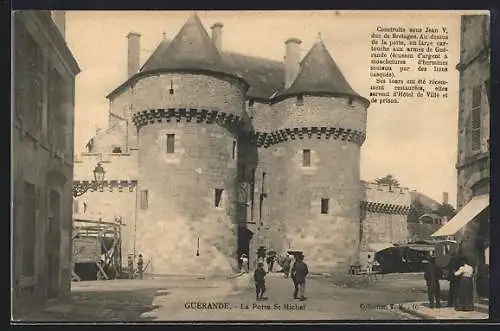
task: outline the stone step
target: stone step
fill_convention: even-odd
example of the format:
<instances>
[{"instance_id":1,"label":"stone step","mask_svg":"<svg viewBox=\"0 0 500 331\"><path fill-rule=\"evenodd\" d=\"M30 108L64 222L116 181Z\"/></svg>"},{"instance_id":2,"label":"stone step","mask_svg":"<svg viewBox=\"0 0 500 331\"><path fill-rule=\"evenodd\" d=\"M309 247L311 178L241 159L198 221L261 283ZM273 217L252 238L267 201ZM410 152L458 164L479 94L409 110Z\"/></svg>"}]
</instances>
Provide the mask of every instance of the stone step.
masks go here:
<instances>
[{"instance_id":1,"label":"stone step","mask_svg":"<svg viewBox=\"0 0 500 331\"><path fill-rule=\"evenodd\" d=\"M489 305L486 305L481 303L477 303L474 305L475 311L476 311L487 314L489 314Z\"/></svg>"}]
</instances>

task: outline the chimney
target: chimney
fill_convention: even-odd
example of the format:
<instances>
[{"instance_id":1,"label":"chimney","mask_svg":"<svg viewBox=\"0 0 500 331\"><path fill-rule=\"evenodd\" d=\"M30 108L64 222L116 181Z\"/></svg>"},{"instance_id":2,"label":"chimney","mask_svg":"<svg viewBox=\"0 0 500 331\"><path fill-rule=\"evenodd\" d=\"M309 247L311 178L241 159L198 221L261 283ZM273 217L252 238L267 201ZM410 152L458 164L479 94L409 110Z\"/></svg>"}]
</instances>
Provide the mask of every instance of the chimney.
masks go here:
<instances>
[{"instance_id":1,"label":"chimney","mask_svg":"<svg viewBox=\"0 0 500 331\"><path fill-rule=\"evenodd\" d=\"M54 22L58 28L63 38L65 39L65 28L66 12L64 11L51 11L51 15Z\"/></svg>"},{"instance_id":2,"label":"chimney","mask_svg":"<svg viewBox=\"0 0 500 331\"><path fill-rule=\"evenodd\" d=\"M128 41L128 47L127 70L127 78L130 78L138 72L140 68L140 39L141 35L135 32L131 32L127 35Z\"/></svg>"},{"instance_id":3,"label":"chimney","mask_svg":"<svg viewBox=\"0 0 500 331\"><path fill-rule=\"evenodd\" d=\"M211 26L212 34L212 41L216 47L219 51L222 51L222 32L223 24L218 22Z\"/></svg>"},{"instance_id":4,"label":"chimney","mask_svg":"<svg viewBox=\"0 0 500 331\"><path fill-rule=\"evenodd\" d=\"M289 88L295 79L298 74L299 70L300 60L300 48L301 40L296 38L290 38L285 41L286 48L285 63L285 89Z\"/></svg>"},{"instance_id":5,"label":"chimney","mask_svg":"<svg viewBox=\"0 0 500 331\"><path fill-rule=\"evenodd\" d=\"M443 192L442 203L443 204L448 204L448 192Z\"/></svg>"}]
</instances>

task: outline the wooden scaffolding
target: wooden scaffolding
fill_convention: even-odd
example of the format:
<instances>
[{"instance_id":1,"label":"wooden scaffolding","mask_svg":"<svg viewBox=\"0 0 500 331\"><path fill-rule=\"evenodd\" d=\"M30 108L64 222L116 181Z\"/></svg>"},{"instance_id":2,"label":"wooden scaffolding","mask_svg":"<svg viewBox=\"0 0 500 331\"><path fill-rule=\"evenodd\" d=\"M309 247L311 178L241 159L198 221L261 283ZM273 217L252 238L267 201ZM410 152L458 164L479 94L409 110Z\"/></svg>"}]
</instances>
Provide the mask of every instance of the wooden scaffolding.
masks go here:
<instances>
[{"instance_id":1,"label":"wooden scaffolding","mask_svg":"<svg viewBox=\"0 0 500 331\"><path fill-rule=\"evenodd\" d=\"M73 258L72 279L78 281L82 279L75 271L76 264L81 263L94 263L97 267L97 280L106 279L106 280L120 278L122 265L121 248L121 228L122 226L120 217L113 222L105 221L98 217L94 217L83 215L74 215L73 220Z\"/></svg>"}]
</instances>

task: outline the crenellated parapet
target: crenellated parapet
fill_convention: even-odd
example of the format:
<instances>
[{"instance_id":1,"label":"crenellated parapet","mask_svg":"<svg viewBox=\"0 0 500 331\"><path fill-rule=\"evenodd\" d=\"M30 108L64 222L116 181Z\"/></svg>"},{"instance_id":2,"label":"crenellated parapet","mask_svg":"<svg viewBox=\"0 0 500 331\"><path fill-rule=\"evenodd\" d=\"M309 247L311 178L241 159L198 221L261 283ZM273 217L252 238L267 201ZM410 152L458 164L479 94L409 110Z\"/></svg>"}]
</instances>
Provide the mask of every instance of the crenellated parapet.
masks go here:
<instances>
[{"instance_id":1,"label":"crenellated parapet","mask_svg":"<svg viewBox=\"0 0 500 331\"><path fill-rule=\"evenodd\" d=\"M194 108L169 108L167 109L155 109L145 110L138 112L133 115L132 120L138 129L146 125L150 124L175 121L178 122L184 121L188 122L196 121L196 123L217 124L226 128L232 131L239 131L243 126L244 119L241 117L232 113L220 111Z\"/></svg>"},{"instance_id":2,"label":"crenellated parapet","mask_svg":"<svg viewBox=\"0 0 500 331\"><path fill-rule=\"evenodd\" d=\"M379 213L399 215L407 215L410 211L410 206L390 204L386 203L382 203L365 201L361 201L360 206L362 210L364 210L375 213Z\"/></svg>"},{"instance_id":3,"label":"crenellated parapet","mask_svg":"<svg viewBox=\"0 0 500 331\"><path fill-rule=\"evenodd\" d=\"M362 185L364 190L361 205L361 209L367 211L375 213L381 213L401 215L407 215L411 209L411 197L409 188L392 186L385 184L379 184L362 181Z\"/></svg>"},{"instance_id":4,"label":"crenellated parapet","mask_svg":"<svg viewBox=\"0 0 500 331\"><path fill-rule=\"evenodd\" d=\"M138 152L136 149L129 149L128 153L82 153L76 156L74 163L74 181L92 181L94 178L93 171L96 165L100 163L106 171L105 178L108 180L137 180Z\"/></svg>"},{"instance_id":5,"label":"crenellated parapet","mask_svg":"<svg viewBox=\"0 0 500 331\"><path fill-rule=\"evenodd\" d=\"M117 191L119 192L123 192L127 191L132 192L136 189L137 185L137 180L112 180L106 181L106 180L96 189L90 187L89 192L113 192ZM89 185L92 181L86 180L74 180L73 183L75 185L80 185L85 186Z\"/></svg>"},{"instance_id":6,"label":"crenellated parapet","mask_svg":"<svg viewBox=\"0 0 500 331\"><path fill-rule=\"evenodd\" d=\"M302 127L300 128L288 128L275 131L269 133L263 132L257 132L255 135L254 140L257 147L262 147L267 148L273 145L291 140L299 139L301 140L305 138L310 139L315 139L338 140L352 142L360 146L361 146L366 137L365 133L360 131L349 129L330 127Z\"/></svg>"}]
</instances>

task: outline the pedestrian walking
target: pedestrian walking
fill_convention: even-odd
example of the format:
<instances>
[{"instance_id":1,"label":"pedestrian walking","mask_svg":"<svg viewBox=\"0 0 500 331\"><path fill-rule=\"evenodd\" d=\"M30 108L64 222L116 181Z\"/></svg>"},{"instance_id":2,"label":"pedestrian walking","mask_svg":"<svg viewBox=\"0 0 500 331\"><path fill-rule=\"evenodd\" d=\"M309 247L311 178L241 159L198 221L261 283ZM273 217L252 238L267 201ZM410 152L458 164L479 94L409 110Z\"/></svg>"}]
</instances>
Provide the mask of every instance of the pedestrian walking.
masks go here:
<instances>
[{"instance_id":1,"label":"pedestrian walking","mask_svg":"<svg viewBox=\"0 0 500 331\"><path fill-rule=\"evenodd\" d=\"M243 253L240 258L241 266L240 271L246 273L248 272L248 263L249 261L247 255Z\"/></svg>"},{"instance_id":2,"label":"pedestrian walking","mask_svg":"<svg viewBox=\"0 0 500 331\"><path fill-rule=\"evenodd\" d=\"M268 267L268 272L272 272L274 263L274 257L273 255L269 255L266 260Z\"/></svg>"},{"instance_id":3,"label":"pedestrian walking","mask_svg":"<svg viewBox=\"0 0 500 331\"><path fill-rule=\"evenodd\" d=\"M455 307L457 294L460 281L460 277L455 275L455 271L456 272L460 266L459 261L457 254L453 252L449 263L447 272L448 274L449 287L448 298L448 307Z\"/></svg>"},{"instance_id":4,"label":"pedestrian walking","mask_svg":"<svg viewBox=\"0 0 500 331\"><path fill-rule=\"evenodd\" d=\"M266 299L263 296L266 290L265 284L265 280L266 272L265 272L263 267L263 263L258 263L257 269L254 272L254 278L256 289L256 300L258 301Z\"/></svg>"},{"instance_id":5,"label":"pedestrian walking","mask_svg":"<svg viewBox=\"0 0 500 331\"><path fill-rule=\"evenodd\" d=\"M291 259L289 255L285 255L283 262L283 268L284 278L288 278L290 273L291 263Z\"/></svg>"},{"instance_id":6,"label":"pedestrian walking","mask_svg":"<svg viewBox=\"0 0 500 331\"><path fill-rule=\"evenodd\" d=\"M137 264L137 271L139 275L139 279L143 279L143 274L144 270L143 268L144 264L142 255L140 254L139 253Z\"/></svg>"},{"instance_id":7,"label":"pedestrian walking","mask_svg":"<svg viewBox=\"0 0 500 331\"><path fill-rule=\"evenodd\" d=\"M373 264L374 262L372 256L369 254L367 257L366 267L368 278L371 279L372 275L373 268Z\"/></svg>"},{"instance_id":8,"label":"pedestrian walking","mask_svg":"<svg viewBox=\"0 0 500 331\"><path fill-rule=\"evenodd\" d=\"M134 277L134 263L132 255L128 255L127 266L128 264L128 271L129 279L133 279Z\"/></svg>"},{"instance_id":9,"label":"pedestrian walking","mask_svg":"<svg viewBox=\"0 0 500 331\"><path fill-rule=\"evenodd\" d=\"M470 265L468 260L465 256L460 259L460 267L455 271L454 275L459 277L459 282L457 295L456 299L455 310L460 311L474 311L473 296L473 280L474 268Z\"/></svg>"},{"instance_id":10,"label":"pedestrian walking","mask_svg":"<svg viewBox=\"0 0 500 331\"><path fill-rule=\"evenodd\" d=\"M424 278L426 282L427 287L427 291L429 302L431 308L440 308L440 286L439 282L440 274L440 270L436 265L434 256L430 253L427 258L426 264L424 268Z\"/></svg>"},{"instance_id":11,"label":"pedestrian walking","mask_svg":"<svg viewBox=\"0 0 500 331\"><path fill-rule=\"evenodd\" d=\"M305 301L305 289L306 277L308 274L308 269L307 264L303 261L304 257L303 253L297 256L297 260L294 264L292 270L292 276L297 285L296 288L298 287L298 292L300 301ZM294 298L298 298L296 292L294 292Z\"/></svg>"},{"instance_id":12,"label":"pedestrian walking","mask_svg":"<svg viewBox=\"0 0 500 331\"><path fill-rule=\"evenodd\" d=\"M297 260L296 256L293 256L293 260L291 263L290 276L293 282L294 286L293 298L296 299L298 299L298 293L299 289L298 284L295 273L294 272L295 264L297 261Z\"/></svg>"}]
</instances>

